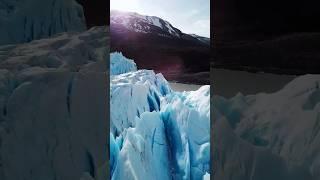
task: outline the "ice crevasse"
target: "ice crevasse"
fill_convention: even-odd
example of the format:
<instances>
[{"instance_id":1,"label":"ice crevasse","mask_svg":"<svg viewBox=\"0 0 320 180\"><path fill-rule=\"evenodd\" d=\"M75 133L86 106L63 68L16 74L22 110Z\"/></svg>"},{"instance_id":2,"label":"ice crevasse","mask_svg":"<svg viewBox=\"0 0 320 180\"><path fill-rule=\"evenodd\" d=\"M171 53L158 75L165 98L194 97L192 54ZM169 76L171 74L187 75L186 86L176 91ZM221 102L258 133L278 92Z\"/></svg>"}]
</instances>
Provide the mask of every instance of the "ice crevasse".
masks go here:
<instances>
[{"instance_id":1,"label":"ice crevasse","mask_svg":"<svg viewBox=\"0 0 320 180\"><path fill-rule=\"evenodd\" d=\"M158 74L151 70L137 70L137 66L133 61L126 58L120 53L111 53L110 66L110 111L111 115L110 128L110 172L112 180L131 179L208 179L210 174L210 86L203 86L196 91L182 92L173 91L164 77L160 73Z\"/></svg>"}]
</instances>

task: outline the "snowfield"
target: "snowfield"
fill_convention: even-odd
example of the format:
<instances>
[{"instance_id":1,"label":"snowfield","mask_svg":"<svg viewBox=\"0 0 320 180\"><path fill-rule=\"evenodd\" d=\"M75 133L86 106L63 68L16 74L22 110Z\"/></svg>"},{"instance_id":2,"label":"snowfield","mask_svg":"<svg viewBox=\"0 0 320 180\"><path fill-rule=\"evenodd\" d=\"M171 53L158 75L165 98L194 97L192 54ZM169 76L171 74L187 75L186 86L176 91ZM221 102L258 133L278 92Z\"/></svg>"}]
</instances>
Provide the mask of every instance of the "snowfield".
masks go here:
<instances>
[{"instance_id":1,"label":"snowfield","mask_svg":"<svg viewBox=\"0 0 320 180\"><path fill-rule=\"evenodd\" d=\"M111 53L111 65L110 69L120 69L112 67L120 62L125 67L131 64L130 68L126 68L121 74L117 74L117 70L110 72L110 111L111 115L110 130L110 153L111 179L115 180L120 179L199 179L209 178L210 164L210 86L203 86L198 91L182 92L176 92L172 90L164 77L160 74L156 74L151 70L137 70L135 64L120 54Z\"/></svg>"}]
</instances>

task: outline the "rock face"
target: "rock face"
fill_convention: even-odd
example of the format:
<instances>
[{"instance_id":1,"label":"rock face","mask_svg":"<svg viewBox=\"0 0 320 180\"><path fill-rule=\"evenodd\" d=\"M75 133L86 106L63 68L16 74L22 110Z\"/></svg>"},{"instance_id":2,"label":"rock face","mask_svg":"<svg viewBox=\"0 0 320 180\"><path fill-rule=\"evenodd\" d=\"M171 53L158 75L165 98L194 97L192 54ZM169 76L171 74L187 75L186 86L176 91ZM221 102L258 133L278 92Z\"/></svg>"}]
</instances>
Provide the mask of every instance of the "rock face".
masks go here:
<instances>
[{"instance_id":1,"label":"rock face","mask_svg":"<svg viewBox=\"0 0 320 180\"><path fill-rule=\"evenodd\" d=\"M109 58L108 47L108 32L106 27L98 27L82 33L64 33L49 39L43 39L24 44L7 46L1 46L0 69L0 113L0 179L11 180L33 179L37 180L46 179L107 179L107 138L108 128L107 101L108 79L106 75L106 62Z\"/></svg>"},{"instance_id":2,"label":"rock face","mask_svg":"<svg viewBox=\"0 0 320 180\"><path fill-rule=\"evenodd\" d=\"M240 94L230 99L226 99L217 96L213 97L214 125L214 159L214 177L217 179L251 179L255 180L268 179L319 179L320 147L319 118L320 106L319 91L320 75L307 75L296 78L281 90L275 93L269 94L262 93L255 95L244 96Z\"/></svg>"},{"instance_id":3,"label":"rock face","mask_svg":"<svg viewBox=\"0 0 320 180\"><path fill-rule=\"evenodd\" d=\"M82 6L78 4L75 0L2 0L0 3L0 45L9 44L13 44L27 42L37 39L46 38L58 33L70 31L84 31L86 28L85 18L84 18Z\"/></svg>"}]
</instances>

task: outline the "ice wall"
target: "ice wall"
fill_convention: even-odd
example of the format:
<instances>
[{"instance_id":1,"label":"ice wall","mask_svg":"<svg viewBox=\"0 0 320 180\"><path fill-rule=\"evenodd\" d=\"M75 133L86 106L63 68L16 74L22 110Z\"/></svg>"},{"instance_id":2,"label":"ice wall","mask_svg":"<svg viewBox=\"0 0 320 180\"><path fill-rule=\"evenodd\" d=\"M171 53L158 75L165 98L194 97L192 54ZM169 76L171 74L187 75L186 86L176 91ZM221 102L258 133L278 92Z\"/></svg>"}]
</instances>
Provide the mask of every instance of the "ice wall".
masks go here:
<instances>
[{"instance_id":1,"label":"ice wall","mask_svg":"<svg viewBox=\"0 0 320 180\"><path fill-rule=\"evenodd\" d=\"M117 75L132 71L136 71L137 69L137 67L134 61L123 56L121 52L114 52L110 54L110 75Z\"/></svg>"},{"instance_id":2,"label":"ice wall","mask_svg":"<svg viewBox=\"0 0 320 180\"><path fill-rule=\"evenodd\" d=\"M271 94L261 93L254 95L243 96L241 93L230 99L216 96L213 98L215 123L214 130L214 152L216 172L214 178L221 179L267 179L319 179L320 159L320 132L319 128L320 98L320 88L319 90L320 79L320 75L305 75L296 78L279 91Z\"/></svg>"},{"instance_id":3,"label":"ice wall","mask_svg":"<svg viewBox=\"0 0 320 180\"><path fill-rule=\"evenodd\" d=\"M110 157L112 157L111 166L111 179L201 179L205 176L208 177L210 170L210 112L209 108L210 90L210 86L203 86L199 90L192 92L174 92L161 74L156 74L151 70L136 70L117 75L111 75L110 95L111 117L111 128Z\"/></svg>"},{"instance_id":4,"label":"ice wall","mask_svg":"<svg viewBox=\"0 0 320 180\"><path fill-rule=\"evenodd\" d=\"M73 31L83 31L86 29L86 25L82 6L78 4L75 0L2 0L0 3L0 45L21 43L53 36L58 33Z\"/></svg>"},{"instance_id":5,"label":"ice wall","mask_svg":"<svg viewBox=\"0 0 320 180\"><path fill-rule=\"evenodd\" d=\"M43 39L23 44L0 46L0 173L0 180L14 180L29 179L36 180L97 179L107 179L107 154L108 150L107 139L109 133L106 109L107 105L106 99L108 87L106 65L109 57L108 48L108 27L97 27L83 33L64 33L53 38Z\"/></svg>"}]
</instances>

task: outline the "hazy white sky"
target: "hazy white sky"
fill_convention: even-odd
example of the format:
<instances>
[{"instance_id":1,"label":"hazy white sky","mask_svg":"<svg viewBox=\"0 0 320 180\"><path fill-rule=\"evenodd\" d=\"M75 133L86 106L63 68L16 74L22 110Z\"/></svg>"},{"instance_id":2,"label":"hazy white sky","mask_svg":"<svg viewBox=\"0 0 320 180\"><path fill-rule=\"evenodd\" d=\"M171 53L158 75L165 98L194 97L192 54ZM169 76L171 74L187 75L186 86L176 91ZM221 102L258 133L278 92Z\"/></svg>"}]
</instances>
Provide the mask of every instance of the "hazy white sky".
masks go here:
<instances>
[{"instance_id":1,"label":"hazy white sky","mask_svg":"<svg viewBox=\"0 0 320 180\"><path fill-rule=\"evenodd\" d=\"M168 21L175 27L186 33L192 33L207 37L210 37L210 0L110 0L110 5L112 10L114 9L119 10L136 12L140 14L145 15L157 16L164 19Z\"/></svg>"}]
</instances>

